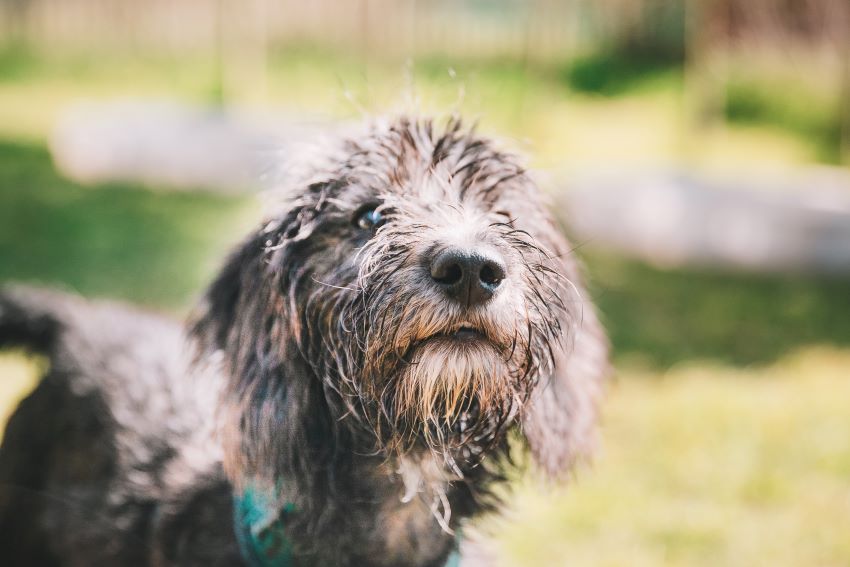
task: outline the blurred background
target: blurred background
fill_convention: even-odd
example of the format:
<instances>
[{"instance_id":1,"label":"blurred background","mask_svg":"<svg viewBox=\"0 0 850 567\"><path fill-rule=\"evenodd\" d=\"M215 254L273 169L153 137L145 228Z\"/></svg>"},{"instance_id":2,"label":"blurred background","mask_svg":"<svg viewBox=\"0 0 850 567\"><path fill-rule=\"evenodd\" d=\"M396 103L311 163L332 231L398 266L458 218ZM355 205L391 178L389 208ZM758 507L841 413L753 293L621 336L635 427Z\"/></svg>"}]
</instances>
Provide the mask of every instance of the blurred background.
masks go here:
<instances>
[{"instance_id":1,"label":"blurred background","mask_svg":"<svg viewBox=\"0 0 850 567\"><path fill-rule=\"evenodd\" d=\"M1 0L0 5L0 280L38 282L93 296L123 299L181 317L188 311L226 252L263 214L256 194L264 168L285 157L289 145L340 123L395 111L460 112L528 155L587 266L590 289L612 339L617 373L604 406L601 452L567 488L541 487L530 477L511 498L507 518L492 524L506 566L705 565L850 566L850 163L850 3L844 0L242 0ZM0 355L0 421L32 386L38 361L7 352Z\"/></svg>"}]
</instances>

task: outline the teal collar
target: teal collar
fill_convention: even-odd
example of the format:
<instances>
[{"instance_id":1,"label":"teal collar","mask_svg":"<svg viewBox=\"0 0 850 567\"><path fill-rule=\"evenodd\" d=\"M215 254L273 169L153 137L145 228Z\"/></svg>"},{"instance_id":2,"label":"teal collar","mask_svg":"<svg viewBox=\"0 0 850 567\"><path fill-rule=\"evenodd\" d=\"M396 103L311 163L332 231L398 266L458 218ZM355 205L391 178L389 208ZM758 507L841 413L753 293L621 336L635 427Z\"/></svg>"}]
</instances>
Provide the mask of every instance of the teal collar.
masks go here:
<instances>
[{"instance_id":1,"label":"teal collar","mask_svg":"<svg viewBox=\"0 0 850 567\"><path fill-rule=\"evenodd\" d=\"M286 537L285 528L287 517L295 511L293 503L280 504L275 491L265 492L249 486L242 493L234 495L234 527L241 552L250 567L294 567L292 544ZM461 536L457 535L455 548L448 558L445 567L460 567L460 554L458 550Z\"/></svg>"},{"instance_id":2,"label":"teal collar","mask_svg":"<svg viewBox=\"0 0 850 567\"><path fill-rule=\"evenodd\" d=\"M461 562L460 559L460 553L458 549L460 541L459 540L459 534L456 538L456 547L449 556L445 565L445 567L460 567Z\"/></svg>"},{"instance_id":3,"label":"teal collar","mask_svg":"<svg viewBox=\"0 0 850 567\"><path fill-rule=\"evenodd\" d=\"M234 496L234 526L238 542L243 556L251 567L289 567L293 565L291 544L285 534L286 517L294 511L294 505L287 503L281 507L274 493L265 493L249 486L239 495Z\"/></svg>"}]
</instances>

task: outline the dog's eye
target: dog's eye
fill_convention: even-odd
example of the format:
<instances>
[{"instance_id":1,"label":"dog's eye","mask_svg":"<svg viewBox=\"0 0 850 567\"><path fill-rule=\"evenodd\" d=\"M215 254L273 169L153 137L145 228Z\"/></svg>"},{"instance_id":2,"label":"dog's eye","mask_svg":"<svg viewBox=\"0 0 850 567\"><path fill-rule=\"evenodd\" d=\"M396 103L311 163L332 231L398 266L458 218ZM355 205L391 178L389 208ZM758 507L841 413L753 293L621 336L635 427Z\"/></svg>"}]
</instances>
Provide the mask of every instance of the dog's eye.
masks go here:
<instances>
[{"instance_id":1,"label":"dog's eye","mask_svg":"<svg viewBox=\"0 0 850 567\"><path fill-rule=\"evenodd\" d=\"M357 227L364 230L373 230L379 227L384 221L383 215L377 210L377 205L369 205L359 210L355 217L354 222Z\"/></svg>"}]
</instances>

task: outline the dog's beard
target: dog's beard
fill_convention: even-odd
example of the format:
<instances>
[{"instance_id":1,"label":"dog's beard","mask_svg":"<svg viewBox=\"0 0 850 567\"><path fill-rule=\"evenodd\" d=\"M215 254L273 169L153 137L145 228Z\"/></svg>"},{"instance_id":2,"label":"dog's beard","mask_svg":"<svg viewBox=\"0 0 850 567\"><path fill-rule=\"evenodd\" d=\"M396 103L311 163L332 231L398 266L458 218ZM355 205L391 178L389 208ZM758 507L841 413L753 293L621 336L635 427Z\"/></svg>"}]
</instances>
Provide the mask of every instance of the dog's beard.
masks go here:
<instances>
[{"instance_id":1,"label":"dog's beard","mask_svg":"<svg viewBox=\"0 0 850 567\"><path fill-rule=\"evenodd\" d=\"M560 339L559 317L562 313L559 300L548 293L545 271L532 282L519 278L502 290L500 300L469 309L447 300L439 290L421 281L421 268L366 260L358 281L360 295L349 294L341 309L338 302L332 302L334 316L322 318L331 324L327 334L336 337L336 343L357 346L342 362L338 384L349 413L373 429L380 448L397 454L424 447L456 460L458 456L474 459L488 451L518 419L522 407L528 400L542 370L551 368L551 345ZM382 258L400 254L380 249ZM532 291L535 282L543 287L543 291ZM552 314L551 323L544 314Z\"/></svg>"},{"instance_id":2,"label":"dog's beard","mask_svg":"<svg viewBox=\"0 0 850 567\"><path fill-rule=\"evenodd\" d=\"M455 458L459 449L465 459L474 458L486 449L515 417L527 395L525 376L511 369L511 362L500 347L484 339L463 340L437 335L412 346L404 360L400 361L397 371L386 381L378 395L388 429L382 437L389 448L401 453L419 445Z\"/></svg>"}]
</instances>

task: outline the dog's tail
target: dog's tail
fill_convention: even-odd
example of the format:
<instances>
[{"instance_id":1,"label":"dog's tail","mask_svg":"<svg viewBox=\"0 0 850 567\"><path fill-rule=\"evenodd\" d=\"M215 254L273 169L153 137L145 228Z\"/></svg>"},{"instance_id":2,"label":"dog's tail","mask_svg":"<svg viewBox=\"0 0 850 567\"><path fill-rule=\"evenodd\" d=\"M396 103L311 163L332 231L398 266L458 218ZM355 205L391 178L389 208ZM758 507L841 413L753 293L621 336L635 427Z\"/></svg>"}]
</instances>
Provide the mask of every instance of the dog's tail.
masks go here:
<instances>
[{"instance_id":1,"label":"dog's tail","mask_svg":"<svg viewBox=\"0 0 850 567\"><path fill-rule=\"evenodd\" d=\"M68 295L53 291L23 286L0 287L0 347L19 347L38 353L48 354L53 351L65 325L71 299Z\"/></svg>"}]
</instances>

